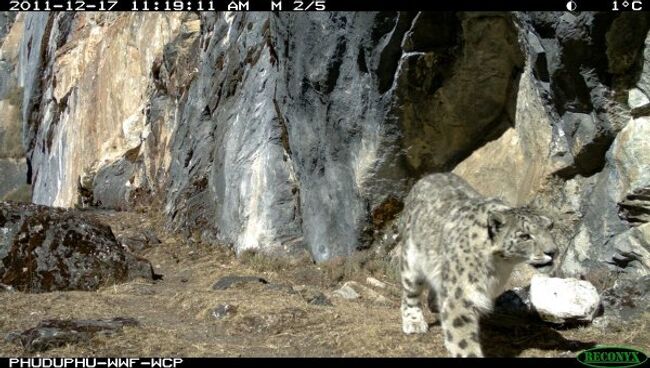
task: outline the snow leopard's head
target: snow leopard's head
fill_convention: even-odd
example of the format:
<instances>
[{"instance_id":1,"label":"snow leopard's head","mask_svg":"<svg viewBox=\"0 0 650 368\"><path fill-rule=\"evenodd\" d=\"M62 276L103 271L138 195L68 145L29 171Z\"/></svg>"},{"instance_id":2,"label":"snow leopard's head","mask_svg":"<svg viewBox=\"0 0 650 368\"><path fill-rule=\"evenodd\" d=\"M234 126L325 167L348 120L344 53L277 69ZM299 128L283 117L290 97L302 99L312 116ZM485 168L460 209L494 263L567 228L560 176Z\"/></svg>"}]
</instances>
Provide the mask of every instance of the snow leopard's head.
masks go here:
<instances>
[{"instance_id":1,"label":"snow leopard's head","mask_svg":"<svg viewBox=\"0 0 650 368\"><path fill-rule=\"evenodd\" d=\"M526 262L543 271L548 271L559 251L551 234L553 221L547 217L540 215L525 207L511 208L495 208L488 211L487 222L488 233L493 245L493 254L497 257L514 262Z\"/></svg>"}]
</instances>

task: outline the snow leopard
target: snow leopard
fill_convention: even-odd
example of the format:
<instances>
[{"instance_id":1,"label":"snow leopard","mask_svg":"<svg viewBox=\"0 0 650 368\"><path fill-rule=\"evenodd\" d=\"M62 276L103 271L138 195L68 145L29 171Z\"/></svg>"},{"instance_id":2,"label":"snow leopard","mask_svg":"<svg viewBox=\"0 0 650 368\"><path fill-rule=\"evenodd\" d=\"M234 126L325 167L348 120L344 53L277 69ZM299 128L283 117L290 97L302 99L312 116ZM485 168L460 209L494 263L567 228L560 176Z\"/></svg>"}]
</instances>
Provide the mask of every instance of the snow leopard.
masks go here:
<instances>
[{"instance_id":1,"label":"snow leopard","mask_svg":"<svg viewBox=\"0 0 650 368\"><path fill-rule=\"evenodd\" d=\"M501 292L515 265L526 262L544 272L549 272L558 249L550 232L554 221L525 206L512 207L497 199L483 197L461 178L451 173L437 173L428 175L417 181L405 199L399 230L401 245L401 281L403 289L401 305L402 329L405 334L426 333L429 328L422 312L422 292L428 287L430 300L438 311L444 337L444 344L451 357L483 357L480 341L479 318L492 310L494 300Z\"/></svg>"}]
</instances>

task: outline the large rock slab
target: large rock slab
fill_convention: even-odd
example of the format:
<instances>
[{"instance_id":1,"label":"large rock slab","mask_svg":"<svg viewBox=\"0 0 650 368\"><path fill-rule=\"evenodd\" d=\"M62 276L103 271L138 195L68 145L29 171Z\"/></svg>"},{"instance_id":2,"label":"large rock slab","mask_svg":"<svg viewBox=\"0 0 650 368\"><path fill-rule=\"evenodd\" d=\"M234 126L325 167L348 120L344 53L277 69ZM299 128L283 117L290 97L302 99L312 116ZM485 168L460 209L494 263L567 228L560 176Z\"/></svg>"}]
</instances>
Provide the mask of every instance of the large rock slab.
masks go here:
<instances>
[{"instance_id":1,"label":"large rock slab","mask_svg":"<svg viewBox=\"0 0 650 368\"><path fill-rule=\"evenodd\" d=\"M20 333L15 332L7 335L5 340L16 343L22 346L26 352L30 353L46 351L50 349L71 344L75 344L89 341L94 335L99 334L106 336L114 335L122 331L123 327L128 326L138 326L139 322L132 318L128 318L116 317L118 318L94 320L45 320L40 322L37 326L24 331Z\"/></svg>"},{"instance_id":2,"label":"large rock slab","mask_svg":"<svg viewBox=\"0 0 650 368\"><path fill-rule=\"evenodd\" d=\"M633 278L650 275L650 222L640 226L632 228L612 238L608 243L608 248L612 250L605 256L604 261L613 266L623 269L623 273L627 276Z\"/></svg>"},{"instance_id":3,"label":"large rock slab","mask_svg":"<svg viewBox=\"0 0 650 368\"><path fill-rule=\"evenodd\" d=\"M571 321L590 321L596 316L599 311L600 305L600 297L595 287L587 281L572 279L553 278L542 276L534 276L531 281L530 294L530 302L543 320L551 322L560 323Z\"/></svg>"},{"instance_id":4,"label":"large rock slab","mask_svg":"<svg viewBox=\"0 0 650 368\"><path fill-rule=\"evenodd\" d=\"M650 222L650 138L650 117L642 117L630 121L616 138L608 155L608 160L612 165L611 175L615 177L610 186L613 198L617 201L619 208L619 215L629 223L636 224Z\"/></svg>"},{"instance_id":5,"label":"large rock slab","mask_svg":"<svg viewBox=\"0 0 650 368\"><path fill-rule=\"evenodd\" d=\"M116 241L111 229L107 226L83 217L81 212L27 204L0 202L0 283L11 286L20 291L33 292L44 292L58 290L95 290L101 286L124 282L139 277L150 279L154 277L152 266L148 261L129 253Z\"/></svg>"}]
</instances>

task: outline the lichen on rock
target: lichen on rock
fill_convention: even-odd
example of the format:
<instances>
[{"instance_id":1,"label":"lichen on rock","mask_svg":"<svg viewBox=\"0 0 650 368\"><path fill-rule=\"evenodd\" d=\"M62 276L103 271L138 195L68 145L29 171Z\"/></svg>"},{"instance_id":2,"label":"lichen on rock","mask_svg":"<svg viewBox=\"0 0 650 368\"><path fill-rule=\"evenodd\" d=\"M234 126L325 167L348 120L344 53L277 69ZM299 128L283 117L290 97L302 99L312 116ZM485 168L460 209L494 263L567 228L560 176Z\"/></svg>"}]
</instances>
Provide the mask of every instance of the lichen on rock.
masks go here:
<instances>
[{"instance_id":1,"label":"lichen on rock","mask_svg":"<svg viewBox=\"0 0 650 368\"><path fill-rule=\"evenodd\" d=\"M27 204L0 202L0 283L11 286L16 290L28 292L43 292L61 290L95 290L100 287L128 281L137 278L154 279L153 267L148 261L126 251L115 239L110 227L84 217L82 213L72 210L59 209Z\"/></svg>"}]
</instances>

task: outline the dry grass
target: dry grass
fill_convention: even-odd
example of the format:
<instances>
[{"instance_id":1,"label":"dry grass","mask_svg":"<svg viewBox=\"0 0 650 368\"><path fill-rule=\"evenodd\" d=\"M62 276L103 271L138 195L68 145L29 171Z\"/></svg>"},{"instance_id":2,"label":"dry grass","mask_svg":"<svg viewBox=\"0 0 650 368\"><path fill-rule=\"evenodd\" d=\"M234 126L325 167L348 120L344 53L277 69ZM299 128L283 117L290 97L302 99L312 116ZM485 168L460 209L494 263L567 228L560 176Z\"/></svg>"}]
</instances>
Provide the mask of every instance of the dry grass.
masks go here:
<instances>
[{"instance_id":1,"label":"dry grass","mask_svg":"<svg viewBox=\"0 0 650 368\"><path fill-rule=\"evenodd\" d=\"M333 292L340 282L350 280L362 282L370 275L389 283L393 282L390 265L365 253L346 260L340 259L317 265L303 260L285 261L250 253L237 259L230 250L202 244L192 244L161 236L163 243L142 253L154 264L156 272L165 276L157 282L141 280L103 288L96 292L56 292L40 294L0 293L0 334L29 329L45 318L82 319L132 317L140 321L140 327L128 327L115 337L96 336L90 342L53 349L41 355L46 356L408 356L444 356L440 325L433 323L427 335L407 336L401 332L398 292L376 289L390 300L388 304L378 304L362 299L350 301L334 297ZM507 326L486 324L482 339L487 352L494 355L535 356L574 356L582 347L594 342L628 344L649 351L650 339L646 334L649 315L644 320L627 328L602 330L594 326L558 331L545 326L518 324ZM221 277L232 274L262 276L270 282L290 284L297 288L303 285L323 291L335 305L331 307L310 305L297 293L293 294L281 289L271 289L261 284L249 284L222 291L211 290L212 284ZM141 218L136 214L107 214L96 215L113 226L152 226L158 229L159 221ZM212 309L221 304L237 305L236 313L221 320L212 317ZM0 341L0 356L28 356L19 346ZM436 317L428 313L427 318L433 322Z\"/></svg>"},{"instance_id":2,"label":"dry grass","mask_svg":"<svg viewBox=\"0 0 650 368\"><path fill-rule=\"evenodd\" d=\"M362 282L369 276L379 278L392 284L399 284L399 270L395 265L391 264L388 257L379 257L368 250L360 251L349 257L338 257L321 264L320 267L326 275L331 284L337 284L344 281L351 280Z\"/></svg>"}]
</instances>

